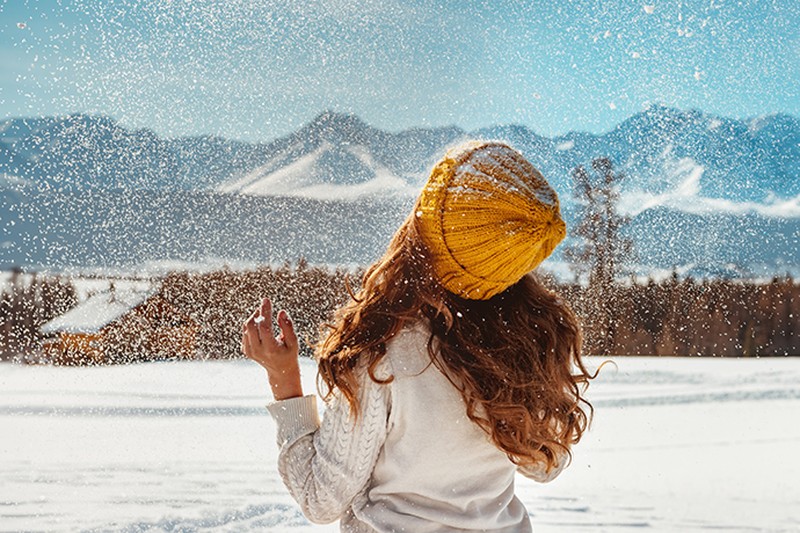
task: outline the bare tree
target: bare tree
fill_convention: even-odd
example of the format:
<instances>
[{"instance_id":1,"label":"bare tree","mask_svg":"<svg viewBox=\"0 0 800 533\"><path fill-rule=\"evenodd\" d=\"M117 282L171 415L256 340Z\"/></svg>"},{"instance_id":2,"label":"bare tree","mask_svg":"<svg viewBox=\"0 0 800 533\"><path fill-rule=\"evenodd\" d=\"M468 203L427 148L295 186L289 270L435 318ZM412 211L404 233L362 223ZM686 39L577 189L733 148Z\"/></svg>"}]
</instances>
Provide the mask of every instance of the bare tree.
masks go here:
<instances>
[{"instance_id":1,"label":"bare tree","mask_svg":"<svg viewBox=\"0 0 800 533\"><path fill-rule=\"evenodd\" d=\"M616 344L616 329L618 309L614 302L616 293L615 281L626 258L632 254L632 240L621 237L620 229L630 222L630 218L619 214L617 208L619 197L617 185L625 176L615 171L609 158L601 157L593 160L591 166L593 171L592 175L582 166L576 167L572 174L574 182L573 194L582 208L577 223L571 232L579 241L565 249L565 257L571 261L576 272L581 273L588 271L589 288L587 295L591 319L588 325L594 332L595 346L589 347L599 354L608 355Z\"/></svg>"}]
</instances>

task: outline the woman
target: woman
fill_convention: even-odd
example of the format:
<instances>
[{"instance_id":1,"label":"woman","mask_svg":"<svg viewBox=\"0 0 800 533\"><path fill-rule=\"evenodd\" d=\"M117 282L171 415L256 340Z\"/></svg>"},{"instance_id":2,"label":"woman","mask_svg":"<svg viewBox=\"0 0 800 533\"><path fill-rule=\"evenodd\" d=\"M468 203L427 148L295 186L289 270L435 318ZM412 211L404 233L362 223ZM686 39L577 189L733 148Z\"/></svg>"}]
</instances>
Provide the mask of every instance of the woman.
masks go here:
<instances>
[{"instance_id":1,"label":"woman","mask_svg":"<svg viewBox=\"0 0 800 533\"><path fill-rule=\"evenodd\" d=\"M571 459L571 449L587 428L593 411L581 394L591 376L580 360L581 330L570 308L539 282L532 272L566 235L557 196L537 170L515 150L498 142L471 142L449 151L433 170L411 213L395 234L384 256L365 272L361 290L341 309L315 349L318 366L318 388L325 386L326 411L320 423L315 394L304 395L300 380L297 337L287 312L278 312L279 336L273 336L271 302L266 298L243 325L242 351L266 368L275 400L266 407L277 423L278 465L282 480L309 520L318 524L340 520L341 531L370 532L532 531L526 508L514 494L515 472L544 483L556 477Z\"/></svg>"}]
</instances>

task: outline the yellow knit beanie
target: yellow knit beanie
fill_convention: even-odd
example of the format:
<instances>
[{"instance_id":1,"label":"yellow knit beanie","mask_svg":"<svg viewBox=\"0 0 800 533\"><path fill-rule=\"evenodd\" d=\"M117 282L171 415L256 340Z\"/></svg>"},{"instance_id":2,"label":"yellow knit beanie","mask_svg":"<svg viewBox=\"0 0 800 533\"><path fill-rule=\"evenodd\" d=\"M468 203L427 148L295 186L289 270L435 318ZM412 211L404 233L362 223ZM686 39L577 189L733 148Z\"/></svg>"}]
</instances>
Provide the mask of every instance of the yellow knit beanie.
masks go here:
<instances>
[{"instance_id":1,"label":"yellow knit beanie","mask_svg":"<svg viewBox=\"0 0 800 533\"><path fill-rule=\"evenodd\" d=\"M538 170L518 152L503 143L472 141L452 149L435 165L419 197L415 208L421 236L432 257L434 270L439 280L447 290L467 299L486 300L508 288L540 264L566 235L566 227L561 217L557 195Z\"/></svg>"}]
</instances>

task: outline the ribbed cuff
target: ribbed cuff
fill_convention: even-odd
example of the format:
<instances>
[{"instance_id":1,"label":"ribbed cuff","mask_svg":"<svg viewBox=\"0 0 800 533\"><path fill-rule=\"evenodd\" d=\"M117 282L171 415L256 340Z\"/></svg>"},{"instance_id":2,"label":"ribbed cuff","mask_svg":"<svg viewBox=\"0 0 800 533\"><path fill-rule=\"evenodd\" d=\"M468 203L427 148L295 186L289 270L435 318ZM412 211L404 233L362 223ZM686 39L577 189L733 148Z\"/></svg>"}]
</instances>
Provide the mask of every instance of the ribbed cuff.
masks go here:
<instances>
[{"instance_id":1,"label":"ribbed cuff","mask_svg":"<svg viewBox=\"0 0 800 533\"><path fill-rule=\"evenodd\" d=\"M311 394L305 396L286 399L272 402L266 405L267 410L275 421L277 426L277 441L278 445L281 449L286 443L294 441L307 434L312 433L320 426L319 414L317 410L316 395Z\"/></svg>"}]
</instances>

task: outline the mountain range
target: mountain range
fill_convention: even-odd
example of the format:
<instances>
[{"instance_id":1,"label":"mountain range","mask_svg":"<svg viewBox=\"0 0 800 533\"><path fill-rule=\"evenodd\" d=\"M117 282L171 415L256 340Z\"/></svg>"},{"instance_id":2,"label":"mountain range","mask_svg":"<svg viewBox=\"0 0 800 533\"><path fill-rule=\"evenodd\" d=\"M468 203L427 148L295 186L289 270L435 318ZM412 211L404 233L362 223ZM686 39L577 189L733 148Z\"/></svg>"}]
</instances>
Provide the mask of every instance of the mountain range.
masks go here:
<instances>
[{"instance_id":1,"label":"mountain range","mask_svg":"<svg viewBox=\"0 0 800 533\"><path fill-rule=\"evenodd\" d=\"M107 117L77 114L60 117L10 119L0 122L0 266L124 266L155 258L193 262L209 257L254 262L292 260L301 254L319 262L374 261L423 184L431 166L447 147L470 138L498 139L511 143L538 167L557 191L569 226L579 206L572 197L571 172L579 165L589 165L594 157L609 157L622 174L619 209L633 218L627 231L637 244L637 270L685 265L702 273L794 271L800 262L800 120L781 114L741 120L653 105L603 134L572 132L553 138L542 137L523 125L495 126L468 132L456 127L418 128L393 133L374 128L353 115L325 112L292 134L268 143L249 143L208 136L164 139L145 129L131 130ZM248 218L237 218L246 205L252 220L270 220L271 226L240 251L238 237L252 234L216 217L248 225ZM263 237L282 246L257 247Z\"/></svg>"}]
</instances>

